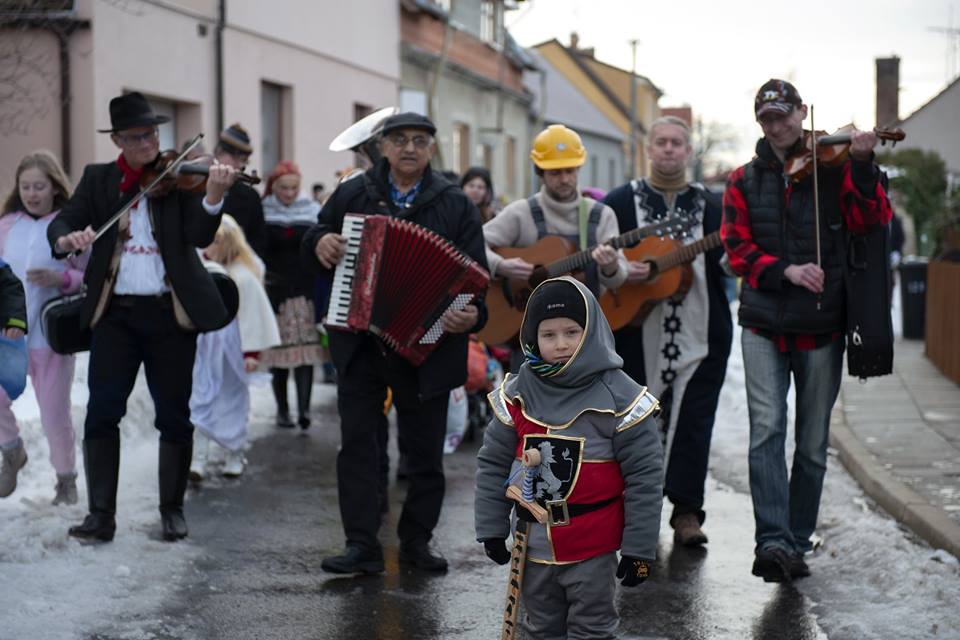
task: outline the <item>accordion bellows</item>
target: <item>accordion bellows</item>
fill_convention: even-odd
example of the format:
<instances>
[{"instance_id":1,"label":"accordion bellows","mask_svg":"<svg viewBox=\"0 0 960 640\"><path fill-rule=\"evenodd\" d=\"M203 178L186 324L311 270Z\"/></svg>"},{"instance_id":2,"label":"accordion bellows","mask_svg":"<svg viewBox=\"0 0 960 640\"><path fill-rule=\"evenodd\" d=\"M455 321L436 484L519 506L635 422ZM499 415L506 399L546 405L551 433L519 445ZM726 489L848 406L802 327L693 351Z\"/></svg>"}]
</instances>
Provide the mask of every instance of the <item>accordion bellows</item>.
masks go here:
<instances>
[{"instance_id":1,"label":"accordion bellows","mask_svg":"<svg viewBox=\"0 0 960 640\"><path fill-rule=\"evenodd\" d=\"M415 365L421 364L443 338L441 317L449 309L460 310L487 290L490 274L443 237L415 223L387 216L348 213L344 218L342 234L347 238L347 253L336 268L326 323L330 328L354 331L368 331L378 336L391 348Z\"/></svg>"}]
</instances>

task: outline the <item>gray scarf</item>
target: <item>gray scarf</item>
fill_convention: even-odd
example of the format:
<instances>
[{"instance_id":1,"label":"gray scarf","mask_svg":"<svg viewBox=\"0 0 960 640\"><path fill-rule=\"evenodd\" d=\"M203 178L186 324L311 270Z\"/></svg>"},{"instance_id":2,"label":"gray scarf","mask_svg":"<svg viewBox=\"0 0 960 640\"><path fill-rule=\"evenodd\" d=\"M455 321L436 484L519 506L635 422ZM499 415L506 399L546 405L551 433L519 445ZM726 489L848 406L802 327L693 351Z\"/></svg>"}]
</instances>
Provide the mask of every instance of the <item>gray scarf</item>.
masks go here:
<instances>
[{"instance_id":1,"label":"gray scarf","mask_svg":"<svg viewBox=\"0 0 960 640\"><path fill-rule=\"evenodd\" d=\"M525 417L541 425L554 428L565 428L575 421L579 415L587 411L594 411L622 415L628 412L646 391L622 371L623 360L615 351L614 337L597 300L585 285L568 275L557 279L572 282L584 297L587 313L584 336L576 352L558 373L548 378L543 378L534 373L527 361L521 366L517 375L508 375L501 387L501 392L507 401L514 402L519 398ZM531 295L531 301L537 294L538 286ZM527 322L526 313L523 322Z\"/></svg>"}]
</instances>

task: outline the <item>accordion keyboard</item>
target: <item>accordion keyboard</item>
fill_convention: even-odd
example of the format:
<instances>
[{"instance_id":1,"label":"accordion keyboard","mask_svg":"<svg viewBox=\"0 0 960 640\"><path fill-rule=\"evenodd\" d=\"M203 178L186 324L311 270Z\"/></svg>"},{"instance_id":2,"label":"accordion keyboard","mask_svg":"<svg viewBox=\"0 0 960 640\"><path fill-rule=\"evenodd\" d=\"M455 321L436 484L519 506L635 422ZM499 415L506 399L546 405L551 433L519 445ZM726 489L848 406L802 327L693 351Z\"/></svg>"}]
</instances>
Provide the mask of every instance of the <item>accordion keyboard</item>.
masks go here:
<instances>
[{"instance_id":1,"label":"accordion keyboard","mask_svg":"<svg viewBox=\"0 0 960 640\"><path fill-rule=\"evenodd\" d=\"M343 258L337 265L333 279L327 316L326 324L337 327L348 328L348 317L350 309L353 285L362 236L365 216L348 214L344 218L341 234L346 238L346 252Z\"/></svg>"}]
</instances>

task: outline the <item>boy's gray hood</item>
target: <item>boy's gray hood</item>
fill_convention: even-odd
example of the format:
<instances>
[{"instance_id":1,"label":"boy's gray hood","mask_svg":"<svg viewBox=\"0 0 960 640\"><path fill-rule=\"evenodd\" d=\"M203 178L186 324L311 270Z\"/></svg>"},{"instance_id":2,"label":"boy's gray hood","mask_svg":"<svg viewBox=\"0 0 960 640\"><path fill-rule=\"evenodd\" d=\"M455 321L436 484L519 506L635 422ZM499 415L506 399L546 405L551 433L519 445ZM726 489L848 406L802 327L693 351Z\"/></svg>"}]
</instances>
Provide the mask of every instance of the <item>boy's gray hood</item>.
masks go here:
<instances>
[{"instance_id":1,"label":"boy's gray hood","mask_svg":"<svg viewBox=\"0 0 960 640\"><path fill-rule=\"evenodd\" d=\"M572 283L583 296L587 312L583 338L575 353L559 372L548 378L539 377L525 361L517 375L508 375L499 391L508 402L519 400L524 414L528 419L547 427L560 428L568 426L583 412L592 411L622 415L628 412L645 392L645 388L640 386L622 371L623 360L616 352L613 334L597 300L585 285L568 275L542 282L531 295L531 302L545 283L559 280ZM521 326L521 336L526 333ZM526 313L523 322L528 322Z\"/></svg>"}]
</instances>

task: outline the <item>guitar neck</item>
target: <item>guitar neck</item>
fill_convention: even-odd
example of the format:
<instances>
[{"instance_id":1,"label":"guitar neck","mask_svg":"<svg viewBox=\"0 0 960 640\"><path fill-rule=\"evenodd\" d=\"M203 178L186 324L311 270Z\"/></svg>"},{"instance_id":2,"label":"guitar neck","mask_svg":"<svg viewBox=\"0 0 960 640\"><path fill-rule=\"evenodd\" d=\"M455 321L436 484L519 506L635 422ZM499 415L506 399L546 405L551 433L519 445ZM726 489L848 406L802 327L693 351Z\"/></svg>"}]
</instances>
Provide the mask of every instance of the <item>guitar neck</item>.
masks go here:
<instances>
[{"instance_id":1,"label":"guitar neck","mask_svg":"<svg viewBox=\"0 0 960 640\"><path fill-rule=\"evenodd\" d=\"M663 272L679 265L693 261L699 254L721 245L721 241L719 231L716 231L693 243L686 245L655 260L659 272Z\"/></svg>"},{"instance_id":2,"label":"guitar neck","mask_svg":"<svg viewBox=\"0 0 960 640\"><path fill-rule=\"evenodd\" d=\"M545 268L550 277L556 277L584 269L592 260L592 252L596 247L596 245L587 249L576 252L546 265ZM645 238L663 232L664 226L660 224L637 228L603 243L616 249L620 249L631 246Z\"/></svg>"}]
</instances>

